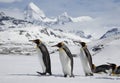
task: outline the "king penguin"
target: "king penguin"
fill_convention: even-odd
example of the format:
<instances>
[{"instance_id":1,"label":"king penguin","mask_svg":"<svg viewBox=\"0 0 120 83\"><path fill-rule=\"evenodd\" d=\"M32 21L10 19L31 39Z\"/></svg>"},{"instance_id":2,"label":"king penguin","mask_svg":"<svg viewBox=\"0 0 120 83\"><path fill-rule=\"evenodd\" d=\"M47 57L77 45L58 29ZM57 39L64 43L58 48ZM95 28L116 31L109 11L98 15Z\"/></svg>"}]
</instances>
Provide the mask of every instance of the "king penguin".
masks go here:
<instances>
[{"instance_id":1,"label":"king penguin","mask_svg":"<svg viewBox=\"0 0 120 83\"><path fill-rule=\"evenodd\" d=\"M83 68L84 72L86 76L93 76L92 69L92 64L93 64L91 55L88 49L87 48L86 43L84 42L80 42L81 46L82 46L80 50L80 57Z\"/></svg>"},{"instance_id":2,"label":"king penguin","mask_svg":"<svg viewBox=\"0 0 120 83\"><path fill-rule=\"evenodd\" d=\"M98 73L101 74L102 73L110 75L115 74L115 71L117 67L117 65L113 63L107 63L109 64L104 64L97 66L96 67L93 63L93 68L94 66L93 71L94 73Z\"/></svg>"},{"instance_id":3,"label":"king penguin","mask_svg":"<svg viewBox=\"0 0 120 83\"><path fill-rule=\"evenodd\" d=\"M48 73L50 75L52 75L51 70L51 62L49 53L47 48L42 42L40 39L35 39L37 40L29 40L33 42L37 45L37 50L40 62L43 72L44 73L38 72L36 72L42 75L46 75Z\"/></svg>"},{"instance_id":4,"label":"king penguin","mask_svg":"<svg viewBox=\"0 0 120 83\"><path fill-rule=\"evenodd\" d=\"M64 77L70 76L68 77L74 77L73 72L73 57L70 51L66 45L62 42L58 43L57 45L51 46L54 47L58 47L59 49L60 60L61 62L64 75Z\"/></svg>"}]
</instances>

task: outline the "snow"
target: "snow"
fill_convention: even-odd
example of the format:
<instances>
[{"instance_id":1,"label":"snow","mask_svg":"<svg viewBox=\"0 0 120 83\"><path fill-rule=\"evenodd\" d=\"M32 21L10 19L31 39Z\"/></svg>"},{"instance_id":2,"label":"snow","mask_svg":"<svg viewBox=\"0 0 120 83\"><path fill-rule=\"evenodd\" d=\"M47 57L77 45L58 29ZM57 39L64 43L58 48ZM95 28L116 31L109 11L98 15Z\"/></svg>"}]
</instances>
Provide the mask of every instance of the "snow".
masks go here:
<instances>
[{"instance_id":1,"label":"snow","mask_svg":"<svg viewBox=\"0 0 120 83\"><path fill-rule=\"evenodd\" d=\"M73 78L69 78L71 77L64 78L63 75L62 68L60 63L59 54L60 53L56 52L50 55L51 59L51 63L52 71L53 75L51 76L41 76L36 73L36 71L42 71L38 58L38 56L39 55L35 54L31 56L19 55L1 55L0 58L0 83L35 83L41 83L39 82L48 83L57 83L55 82L62 83L74 83L72 82L78 83L82 82L83 83L118 83L120 82L120 77L104 75L94 74L94 76L84 76L83 70L81 64L80 58L78 57L74 57L74 72L73 70L75 77ZM120 62L119 58L120 51L119 53L120 47L120 43L119 45L120 40L115 40L106 44L103 50L96 54L97 55L92 56L94 61L95 65L105 64L107 62L116 63L118 66ZM73 54L79 54L79 51L80 47L75 45L67 45ZM47 46L49 48L49 52L52 48Z\"/></svg>"},{"instance_id":2,"label":"snow","mask_svg":"<svg viewBox=\"0 0 120 83\"><path fill-rule=\"evenodd\" d=\"M118 28L113 28L109 30L101 37L100 38L100 39L110 37L116 35L120 35L120 29Z\"/></svg>"},{"instance_id":3,"label":"snow","mask_svg":"<svg viewBox=\"0 0 120 83\"><path fill-rule=\"evenodd\" d=\"M43 11L39 8L32 2L30 3L29 4L29 8L35 12L36 13L43 17L45 17L45 15Z\"/></svg>"},{"instance_id":4,"label":"snow","mask_svg":"<svg viewBox=\"0 0 120 83\"><path fill-rule=\"evenodd\" d=\"M116 63L118 66L120 62L119 58L120 60L120 55L119 57L120 53L120 50L119 52L120 48L120 43L119 45L120 40L115 40L111 42L106 44L106 45L102 51L100 52L95 56L93 58L95 62L96 64L97 62L97 65L103 64L107 62L114 63ZM99 60L95 59L98 58ZM99 61L100 59L102 61Z\"/></svg>"},{"instance_id":5,"label":"snow","mask_svg":"<svg viewBox=\"0 0 120 83\"><path fill-rule=\"evenodd\" d=\"M60 82L65 83L69 83L67 82L73 83L73 82L77 83L81 82L86 83L90 83L90 82L94 83L98 82L96 83L102 83L100 82L105 83L103 82L108 83L108 82L111 83L113 82L118 83L119 81L119 80L103 79L95 79L98 77L86 77L82 74L81 67L79 63L80 62L78 58L73 59L75 60L75 66L74 71L75 77L73 78L68 78L70 77L65 78L64 79L63 74L61 70L61 64L60 64L58 55L51 55L52 66L52 70L53 74L52 76L40 76L35 72L37 71L41 71L41 68L39 63L38 58L37 56L0 56L0 66L1 64L0 73L0 83L17 83L15 82L20 83L37 83L41 82L46 83L55 83L57 82L62 83Z\"/></svg>"},{"instance_id":6,"label":"snow","mask_svg":"<svg viewBox=\"0 0 120 83\"><path fill-rule=\"evenodd\" d=\"M37 38L42 40L46 42L46 43L51 42L56 42L67 41L72 43L73 40L76 40L88 42L91 40L77 36L71 33L66 32L62 32L58 30L54 30L50 28L48 28L41 26L31 26L29 27L20 28L8 29L2 32L0 32L0 40L1 40L0 42L4 42L9 43L13 42L16 43L28 43L29 40L32 40Z\"/></svg>"}]
</instances>

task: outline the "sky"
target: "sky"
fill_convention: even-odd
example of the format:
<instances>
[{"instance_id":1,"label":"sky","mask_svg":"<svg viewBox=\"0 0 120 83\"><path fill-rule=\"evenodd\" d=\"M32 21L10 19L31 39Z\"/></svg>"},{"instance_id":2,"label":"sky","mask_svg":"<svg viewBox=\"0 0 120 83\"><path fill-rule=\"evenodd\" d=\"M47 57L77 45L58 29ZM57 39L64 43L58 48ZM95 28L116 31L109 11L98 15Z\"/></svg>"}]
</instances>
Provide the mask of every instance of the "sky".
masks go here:
<instances>
[{"instance_id":1,"label":"sky","mask_svg":"<svg viewBox=\"0 0 120 83\"><path fill-rule=\"evenodd\" d=\"M46 14L46 15L51 16L56 16L66 11L67 12L72 16L78 16L85 15L94 16L98 16L98 15L100 16L110 14L120 13L120 0L0 0L0 9L10 9L10 8L14 10L15 9L21 9L19 10L23 11L27 5L31 2L33 2L43 10Z\"/></svg>"},{"instance_id":2,"label":"sky","mask_svg":"<svg viewBox=\"0 0 120 83\"><path fill-rule=\"evenodd\" d=\"M7 13L7 15L10 15L18 18L22 18L23 12L29 3L32 2L37 5L40 9L44 11L45 15L49 17L55 17L62 14L63 12L67 12L68 14L69 15L73 17L85 16L89 16L93 18L94 19L94 23L92 23L93 24L95 23L96 24L95 26L101 25L98 27L120 27L120 0L0 0L0 11L3 11Z\"/></svg>"}]
</instances>

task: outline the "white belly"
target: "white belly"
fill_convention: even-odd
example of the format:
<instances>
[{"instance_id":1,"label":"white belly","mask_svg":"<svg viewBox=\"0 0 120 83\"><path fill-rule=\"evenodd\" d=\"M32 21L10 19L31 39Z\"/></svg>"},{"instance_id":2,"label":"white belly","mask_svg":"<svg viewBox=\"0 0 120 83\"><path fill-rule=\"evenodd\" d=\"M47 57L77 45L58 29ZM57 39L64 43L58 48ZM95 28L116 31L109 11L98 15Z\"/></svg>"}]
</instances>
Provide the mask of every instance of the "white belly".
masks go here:
<instances>
[{"instance_id":1,"label":"white belly","mask_svg":"<svg viewBox=\"0 0 120 83\"><path fill-rule=\"evenodd\" d=\"M46 72L46 67L44 63L42 56L43 58L43 56L40 49L38 47L37 49L39 60L44 74L45 70Z\"/></svg>"},{"instance_id":2,"label":"white belly","mask_svg":"<svg viewBox=\"0 0 120 83\"><path fill-rule=\"evenodd\" d=\"M84 49L80 49L81 53L80 52L80 57L83 68L84 72L90 74L88 73L92 73L88 60L83 50Z\"/></svg>"},{"instance_id":3,"label":"white belly","mask_svg":"<svg viewBox=\"0 0 120 83\"><path fill-rule=\"evenodd\" d=\"M61 47L59 50L60 60L62 65L63 73L68 75L71 76L71 61L67 54L66 53Z\"/></svg>"}]
</instances>

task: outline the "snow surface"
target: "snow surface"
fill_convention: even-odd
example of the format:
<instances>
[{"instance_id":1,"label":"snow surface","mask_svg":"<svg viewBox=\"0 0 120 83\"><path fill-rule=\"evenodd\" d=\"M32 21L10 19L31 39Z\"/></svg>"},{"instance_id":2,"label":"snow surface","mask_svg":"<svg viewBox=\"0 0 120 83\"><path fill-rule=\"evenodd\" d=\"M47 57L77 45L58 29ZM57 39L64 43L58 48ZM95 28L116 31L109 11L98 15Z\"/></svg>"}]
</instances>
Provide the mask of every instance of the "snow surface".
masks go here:
<instances>
[{"instance_id":1,"label":"snow surface","mask_svg":"<svg viewBox=\"0 0 120 83\"><path fill-rule=\"evenodd\" d=\"M75 77L73 78L69 78L71 77L64 78L59 58L59 54L60 53L56 52L50 55L51 59L52 71L53 75L51 76L41 76L36 73L36 71L42 71L41 66L40 66L37 54L35 54L32 56L27 56L23 55L19 56L17 54L15 55L1 55L0 58L0 83L41 83L39 82L46 83L69 83L67 82L72 83L92 83L119 83L120 81L120 77L115 76L111 76L105 75L94 74L94 76L87 76L89 77L84 76L83 70L81 64L80 58L78 57L74 57L74 72L73 70ZM91 56L93 57L93 61L95 64L96 65L104 64L107 62L116 63L118 66L120 62L119 58L120 60L120 43L119 45L120 40L115 40L106 44L103 50L96 54L97 55ZM81 47L74 45L67 45L70 49L73 54L75 54L73 53L79 54L79 48ZM48 47L50 52L51 47ZM88 46L89 48L89 45Z\"/></svg>"}]
</instances>

